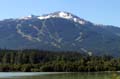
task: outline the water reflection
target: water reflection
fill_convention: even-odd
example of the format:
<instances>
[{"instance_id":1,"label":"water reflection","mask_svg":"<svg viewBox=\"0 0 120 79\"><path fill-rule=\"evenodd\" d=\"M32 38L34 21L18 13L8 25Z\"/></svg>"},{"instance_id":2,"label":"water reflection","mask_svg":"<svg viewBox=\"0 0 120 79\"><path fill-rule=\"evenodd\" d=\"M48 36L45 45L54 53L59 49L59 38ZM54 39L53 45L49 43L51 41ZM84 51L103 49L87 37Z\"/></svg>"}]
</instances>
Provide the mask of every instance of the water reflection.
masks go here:
<instances>
[{"instance_id":1,"label":"water reflection","mask_svg":"<svg viewBox=\"0 0 120 79\"><path fill-rule=\"evenodd\" d=\"M47 73L43 72L45 73L41 72L39 73L27 73L29 74L25 73L28 75L18 76L14 77L16 76L10 77L9 78L10 79L10 78L13 79L120 79L119 77L120 73L107 72L103 72L89 73L54 73L56 72L52 73L52 72ZM7 78L5 78L5 79L9 79ZM1 79L3 79L2 77Z\"/></svg>"}]
</instances>

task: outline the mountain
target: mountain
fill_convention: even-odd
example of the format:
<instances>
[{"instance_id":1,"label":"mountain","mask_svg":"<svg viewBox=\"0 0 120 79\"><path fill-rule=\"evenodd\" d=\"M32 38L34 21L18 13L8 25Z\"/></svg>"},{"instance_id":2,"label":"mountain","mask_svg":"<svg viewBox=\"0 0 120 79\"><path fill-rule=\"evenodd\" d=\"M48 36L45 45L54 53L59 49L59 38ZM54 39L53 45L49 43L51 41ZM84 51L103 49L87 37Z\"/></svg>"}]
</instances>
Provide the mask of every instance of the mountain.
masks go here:
<instances>
[{"instance_id":1,"label":"mountain","mask_svg":"<svg viewBox=\"0 0 120 79\"><path fill-rule=\"evenodd\" d=\"M120 56L119 51L120 53L120 28L118 27L106 25L95 24L89 21L87 21L72 14L67 12L61 11L57 12L56 12L48 14L41 16L37 16L33 15L25 17L14 19L7 19L0 21L0 48L2 49L6 48L7 49L38 49L42 50L61 51L72 51L83 52L91 54L99 55L108 54L116 56Z\"/></svg>"}]
</instances>

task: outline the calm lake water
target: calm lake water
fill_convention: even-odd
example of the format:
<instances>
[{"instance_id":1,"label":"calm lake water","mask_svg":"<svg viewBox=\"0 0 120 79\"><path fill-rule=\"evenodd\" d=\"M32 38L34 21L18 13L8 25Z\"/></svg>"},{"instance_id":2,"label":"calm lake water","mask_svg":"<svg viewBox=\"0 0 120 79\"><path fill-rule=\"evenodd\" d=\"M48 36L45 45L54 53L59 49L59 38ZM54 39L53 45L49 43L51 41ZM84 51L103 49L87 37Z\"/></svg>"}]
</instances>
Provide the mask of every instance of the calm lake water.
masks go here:
<instances>
[{"instance_id":1,"label":"calm lake water","mask_svg":"<svg viewBox=\"0 0 120 79\"><path fill-rule=\"evenodd\" d=\"M15 72L3 72L5 73L1 72L0 73L0 79L120 79L119 74L120 76L120 73L119 72L115 73L111 72L101 72L97 73L99 72L93 73L65 73L51 72L36 72L34 73L35 72L31 73Z\"/></svg>"}]
</instances>

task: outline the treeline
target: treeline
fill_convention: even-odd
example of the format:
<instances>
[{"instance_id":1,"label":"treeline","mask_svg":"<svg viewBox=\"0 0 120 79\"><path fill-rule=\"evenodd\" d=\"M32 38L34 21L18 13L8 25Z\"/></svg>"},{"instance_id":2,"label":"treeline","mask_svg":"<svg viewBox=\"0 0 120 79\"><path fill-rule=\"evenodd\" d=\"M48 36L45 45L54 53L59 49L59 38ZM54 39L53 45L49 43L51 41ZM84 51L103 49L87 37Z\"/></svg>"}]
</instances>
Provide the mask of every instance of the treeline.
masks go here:
<instances>
[{"instance_id":1,"label":"treeline","mask_svg":"<svg viewBox=\"0 0 120 79\"><path fill-rule=\"evenodd\" d=\"M52 52L48 51L30 50L0 50L0 72L13 71L31 72L86 72L103 71L119 71L120 69L120 58L112 58L114 57L103 55L105 56L88 56L90 55L74 52Z\"/></svg>"}]
</instances>

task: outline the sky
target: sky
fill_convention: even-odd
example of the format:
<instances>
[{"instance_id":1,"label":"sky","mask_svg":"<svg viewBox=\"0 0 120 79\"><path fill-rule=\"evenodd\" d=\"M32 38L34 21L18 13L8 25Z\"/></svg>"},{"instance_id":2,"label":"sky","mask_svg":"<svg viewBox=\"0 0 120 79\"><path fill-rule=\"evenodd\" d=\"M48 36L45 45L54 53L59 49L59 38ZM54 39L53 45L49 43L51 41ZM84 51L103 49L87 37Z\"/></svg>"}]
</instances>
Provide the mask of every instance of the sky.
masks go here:
<instances>
[{"instance_id":1,"label":"sky","mask_svg":"<svg viewBox=\"0 0 120 79\"><path fill-rule=\"evenodd\" d=\"M100 24L111 25L119 26L120 28L120 0L0 0L0 20L4 19L13 18L17 18L30 15L32 14L35 15L40 15L47 14L58 11L66 11L76 15L79 16L79 17L92 22L96 24Z\"/></svg>"}]
</instances>

